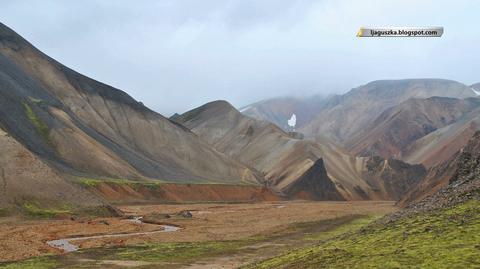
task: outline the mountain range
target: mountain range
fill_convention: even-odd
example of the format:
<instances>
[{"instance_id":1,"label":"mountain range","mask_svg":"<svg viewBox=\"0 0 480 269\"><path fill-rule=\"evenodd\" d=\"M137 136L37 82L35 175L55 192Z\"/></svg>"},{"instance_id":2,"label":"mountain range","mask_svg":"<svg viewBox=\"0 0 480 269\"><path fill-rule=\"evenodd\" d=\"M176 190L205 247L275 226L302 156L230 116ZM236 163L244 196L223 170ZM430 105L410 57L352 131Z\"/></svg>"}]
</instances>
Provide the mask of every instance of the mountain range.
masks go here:
<instances>
[{"instance_id":1,"label":"mountain range","mask_svg":"<svg viewBox=\"0 0 480 269\"><path fill-rule=\"evenodd\" d=\"M480 127L480 100L477 96L479 83L469 86L454 81L439 79L415 79L374 81L341 95L300 98L281 97L255 103L238 110L224 100L214 101L169 119L151 110L122 91L77 73L46 55L5 25L0 24L0 145L1 207L19 208L32 202L48 206L68 203L81 209L100 206L110 208L110 204L127 199L138 201L159 200L179 201L242 200L310 199L317 200L397 200L404 204L418 199L447 184L457 156Z\"/></svg>"},{"instance_id":2,"label":"mountain range","mask_svg":"<svg viewBox=\"0 0 480 269\"><path fill-rule=\"evenodd\" d=\"M479 92L475 90L476 84L469 86L455 81L438 79L410 79L406 80L375 81L351 90L345 94L328 97L319 103L315 115L308 115L306 120L297 130L312 140L323 140L328 139L347 149L350 153L356 156L379 156L383 158L393 158L400 159L413 164L423 164L429 167L439 164L446 160L463 146L479 127L478 97ZM259 116L250 111L261 111L255 107L260 106L263 111L268 110L264 106L270 102L266 100L249 106L244 112L245 115L264 120L270 120L270 116L266 113ZM292 110L291 114L299 114L296 110ZM297 116L297 121L302 121L301 117ZM290 98L297 101L299 98ZM290 99L285 96L284 100Z\"/></svg>"}]
</instances>

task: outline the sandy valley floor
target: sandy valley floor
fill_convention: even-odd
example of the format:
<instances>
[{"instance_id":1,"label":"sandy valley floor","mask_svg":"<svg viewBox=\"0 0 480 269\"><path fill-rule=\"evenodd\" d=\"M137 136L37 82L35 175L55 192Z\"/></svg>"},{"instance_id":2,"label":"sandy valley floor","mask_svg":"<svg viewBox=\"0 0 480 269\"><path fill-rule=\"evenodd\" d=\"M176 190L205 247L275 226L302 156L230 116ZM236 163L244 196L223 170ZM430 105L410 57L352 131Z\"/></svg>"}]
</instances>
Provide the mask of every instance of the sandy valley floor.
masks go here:
<instances>
[{"instance_id":1,"label":"sandy valley floor","mask_svg":"<svg viewBox=\"0 0 480 269\"><path fill-rule=\"evenodd\" d=\"M74 242L83 249L95 247L136 245L147 242L190 242L240 239L255 235L269 235L296 223L333 219L351 215L362 215L385 214L396 210L392 202L296 202L257 203L247 204L193 204L171 205L141 205L119 206L126 215L145 216L156 215L159 223L169 224L182 227L179 231L174 232L135 236L124 235L119 237L85 240ZM108 234L129 233L160 230L160 226L156 224L136 223L124 218L97 218L99 219L33 220L24 221L12 220L3 220L0 224L0 261L8 261L24 259L49 253L61 254L60 250L47 246L46 241L55 239L64 238ZM193 218L176 217L175 214L183 210L191 211ZM158 214L170 214L171 218L159 218Z\"/></svg>"}]
</instances>

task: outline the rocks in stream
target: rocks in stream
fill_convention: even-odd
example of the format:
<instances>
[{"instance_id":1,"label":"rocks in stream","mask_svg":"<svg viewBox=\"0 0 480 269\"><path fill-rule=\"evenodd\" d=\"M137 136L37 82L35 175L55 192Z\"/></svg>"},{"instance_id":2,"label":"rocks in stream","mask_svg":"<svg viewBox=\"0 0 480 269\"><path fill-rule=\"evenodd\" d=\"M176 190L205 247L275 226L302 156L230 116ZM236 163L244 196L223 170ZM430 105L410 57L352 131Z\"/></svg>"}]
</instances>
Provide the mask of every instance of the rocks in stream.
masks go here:
<instances>
[{"instance_id":1,"label":"rocks in stream","mask_svg":"<svg viewBox=\"0 0 480 269\"><path fill-rule=\"evenodd\" d=\"M178 211L177 216L179 216L185 218L192 218L193 216L191 212L187 210L184 210L179 212Z\"/></svg>"},{"instance_id":2,"label":"rocks in stream","mask_svg":"<svg viewBox=\"0 0 480 269\"><path fill-rule=\"evenodd\" d=\"M141 218L141 222L145 223L154 224L165 224L164 220L169 219L190 219L194 216L193 215L189 210L183 210L181 211L173 214L159 213L151 213L146 215ZM127 218L129 218L133 219L134 218L130 216Z\"/></svg>"}]
</instances>

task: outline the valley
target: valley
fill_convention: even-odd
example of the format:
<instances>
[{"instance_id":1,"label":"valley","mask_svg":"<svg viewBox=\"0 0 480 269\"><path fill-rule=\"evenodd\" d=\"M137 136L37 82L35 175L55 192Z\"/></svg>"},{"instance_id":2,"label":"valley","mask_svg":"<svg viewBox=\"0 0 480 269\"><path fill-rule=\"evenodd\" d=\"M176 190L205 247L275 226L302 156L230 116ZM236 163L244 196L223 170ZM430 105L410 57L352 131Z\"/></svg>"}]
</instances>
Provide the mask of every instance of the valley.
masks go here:
<instances>
[{"instance_id":1,"label":"valley","mask_svg":"<svg viewBox=\"0 0 480 269\"><path fill-rule=\"evenodd\" d=\"M419 78L371 81L339 94L314 94L308 97L279 96L256 101L239 108L229 101L211 99L198 103L195 96L184 97L183 103L196 105L166 117L123 91L74 71L41 51L12 29L0 22L0 268L11 269L96 268L185 268L200 269L235 268L480 268L480 84L469 85L454 80L435 78ZM175 87L167 89L152 85L158 91L176 91Z\"/></svg>"}]
</instances>

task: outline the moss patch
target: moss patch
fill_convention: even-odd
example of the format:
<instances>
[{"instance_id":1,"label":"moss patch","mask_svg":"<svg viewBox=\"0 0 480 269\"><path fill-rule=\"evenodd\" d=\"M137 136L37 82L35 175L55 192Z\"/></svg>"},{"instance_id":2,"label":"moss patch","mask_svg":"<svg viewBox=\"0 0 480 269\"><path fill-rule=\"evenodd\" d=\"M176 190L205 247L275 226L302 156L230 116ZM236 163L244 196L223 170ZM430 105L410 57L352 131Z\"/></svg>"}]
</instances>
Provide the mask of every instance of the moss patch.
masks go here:
<instances>
[{"instance_id":1,"label":"moss patch","mask_svg":"<svg viewBox=\"0 0 480 269\"><path fill-rule=\"evenodd\" d=\"M143 188L148 188L154 190L159 188L163 184L191 185L214 185L237 186L259 186L252 184L248 184L244 182L240 182L237 184L222 183L208 182L197 182L191 183L160 180L144 181L138 181L126 179L106 178L94 178L78 177L74 177L74 181L86 187L95 187L103 183L115 184L120 186L127 185L136 190Z\"/></svg>"},{"instance_id":2,"label":"moss patch","mask_svg":"<svg viewBox=\"0 0 480 269\"><path fill-rule=\"evenodd\" d=\"M116 250L115 254L102 257L102 259L124 260L145 261L159 263L157 262L180 263L190 263L202 257L209 257L229 254L233 253L242 247L252 243L254 239L249 240L221 241L178 243L147 244L142 246L130 247Z\"/></svg>"},{"instance_id":3,"label":"moss patch","mask_svg":"<svg viewBox=\"0 0 480 269\"><path fill-rule=\"evenodd\" d=\"M0 268L5 269L48 269L57 268L57 263L53 258L52 260L49 256L46 256L42 257L38 257L30 259L23 261L12 263L7 263L1 264L0 262Z\"/></svg>"},{"instance_id":4,"label":"moss patch","mask_svg":"<svg viewBox=\"0 0 480 269\"><path fill-rule=\"evenodd\" d=\"M38 117L32 109L26 102L22 102L26 115L29 120L33 125L35 128L37 132L42 138L45 142L49 142L48 134L49 136L49 129L47 125Z\"/></svg>"},{"instance_id":5,"label":"moss patch","mask_svg":"<svg viewBox=\"0 0 480 269\"><path fill-rule=\"evenodd\" d=\"M79 177L75 177L75 181L86 187L95 187L99 185L104 183L113 184L121 186L128 186L135 190L138 190L142 188L146 188L154 190L159 188L159 187L162 182L142 182L124 179L110 179L112 178L99 179Z\"/></svg>"},{"instance_id":6,"label":"moss patch","mask_svg":"<svg viewBox=\"0 0 480 269\"><path fill-rule=\"evenodd\" d=\"M64 215L67 215L72 214L72 210L67 206L64 206L60 208L46 208L42 207L35 203L31 202L27 202L22 205L24 211L28 216L36 218L52 218Z\"/></svg>"},{"instance_id":7,"label":"moss patch","mask_svg":"<svg viewBox=\"0 0 480 269\"><path fill-rule=\"evenodd\" d=\"M447 209L439 210L415 216L384 225L376 224L351 235L327 241L316 246L298 250L250 266L250 268L383 268L473 268L480 267L480 201L475 200Z\"/></svg>"},{"instance_id":8,"label":"moss patch","mask_svg":"<svg viewBox=\"0 0 480 269\"><path fill-rule=\"evenodd\" d=\"M331 239L338 236L357 231L361 228L367 225L380 218L382 215L373 215L371 216L367 216L356 218L347 223L338 226L334 229L328 230L320 233L316 233L306 234L304 238L305 240L316 241L322 241Z\"/></svg>"},{"instance_id":9,"label":"moss patch","mask_svg":"<svg viewBox=\"0 0 480 269\"><path fill-rule=\"evenodd\" d=\"M33 218L46 219L63 217L70 216L100 217L106 217L119 216L118 212L112 207L108 205L102 205L86 207L65 203L54 207L49 207L43 206L36 202L32 202L28 201L21 205L21 209L25 216Z\"/></svg>"}]
</instances>

